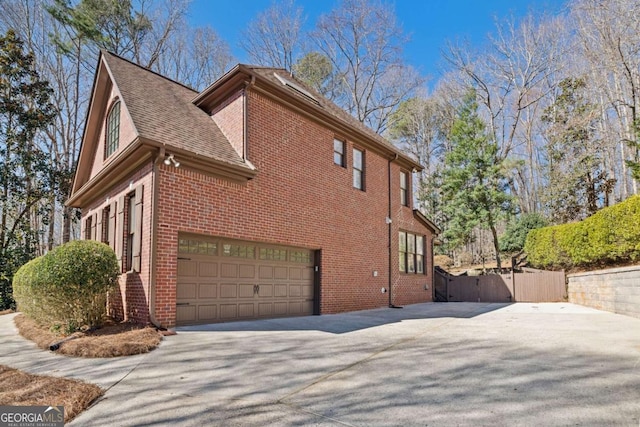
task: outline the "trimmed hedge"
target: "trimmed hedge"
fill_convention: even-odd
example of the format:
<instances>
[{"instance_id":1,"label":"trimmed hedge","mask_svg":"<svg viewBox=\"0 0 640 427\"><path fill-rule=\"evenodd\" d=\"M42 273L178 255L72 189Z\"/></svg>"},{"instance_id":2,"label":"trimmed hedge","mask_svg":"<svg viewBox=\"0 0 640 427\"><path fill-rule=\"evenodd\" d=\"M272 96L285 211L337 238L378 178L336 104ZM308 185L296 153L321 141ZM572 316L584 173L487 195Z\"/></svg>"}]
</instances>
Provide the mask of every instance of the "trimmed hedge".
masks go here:
<instances>
[{"instance_id":1,"label":"trimmed hedge","mask_svg":"<svg viewBox=\"0 0 640 427\"><path fill-rule=\"evenodd\" d=\"M81 240L62 245L22 266L16 273L13 280L13 292L19 310L40 324L69 333L85 326L90 328L100 326L104 321L106 313L106 302L107 292L115 288L119 272L117 257L112 249L104 243L86 240Z\"/></svg>"},{"instance_id":2,"label":"trimmed hedge","mask_svg":"<svg viewBox=\"0 0 640 427\"><path fill-rule=\"evenodd\" d=\"M613 206L602 209L593 215L580 222L552 226L530 231L527 237L524 249L527 254L529 262L535 267L552 268L560 268L583 267L605 264L611 262L634 261L640 258L640 196L637 195Z\"/></svg>"}]
</instances>

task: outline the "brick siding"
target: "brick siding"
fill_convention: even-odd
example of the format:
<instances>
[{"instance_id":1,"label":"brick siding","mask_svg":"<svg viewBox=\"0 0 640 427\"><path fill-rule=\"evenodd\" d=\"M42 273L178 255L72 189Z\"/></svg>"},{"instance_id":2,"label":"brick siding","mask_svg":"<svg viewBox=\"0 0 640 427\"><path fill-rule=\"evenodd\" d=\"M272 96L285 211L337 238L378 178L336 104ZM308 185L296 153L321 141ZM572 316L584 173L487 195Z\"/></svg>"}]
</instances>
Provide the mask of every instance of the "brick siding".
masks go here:
<instances>
[{"instance_id":1,"label":"brick siding","mask_svg":"<svg viewBox=\"0 0 640 427\"><path fill-rule=\"evenodd\" d=\"M243 185L189 171L184 168L160 167L160 180L156 298L156 318L164 325L175 325L178 232L184 232L302 247L321 251L321 313L333 313L387 306L389 296L380 289L388 287L388 227L385 220L388 214L388 160L369 150L365 150L366 192L352 187L352 156L353 142L254 91L248 91L248 159L257 167L258 175ZM430 246L432 237L425 226L416 220L410 208L400 206L399 189L399 167L392 163L393 215L392 234L393 242L392 259L394 263L392 276L394 304L404 304L431 301L432 289ZM427 236L426 275L398 274L397 236L399 229ZM333 137L346 140L346 169L333 163ZM218 110L217 119L222 129L236 128L235 124L224 124L223 120L242 120Z\"/></svg>"}]
</instances>

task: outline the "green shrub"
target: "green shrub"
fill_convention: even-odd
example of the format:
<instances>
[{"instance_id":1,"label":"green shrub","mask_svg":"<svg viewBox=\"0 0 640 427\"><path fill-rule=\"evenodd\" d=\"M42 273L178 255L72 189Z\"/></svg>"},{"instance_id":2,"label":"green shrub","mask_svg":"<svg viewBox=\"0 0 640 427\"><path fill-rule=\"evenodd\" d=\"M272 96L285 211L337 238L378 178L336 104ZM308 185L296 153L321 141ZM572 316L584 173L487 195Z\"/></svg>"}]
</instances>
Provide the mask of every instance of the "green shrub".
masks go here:
<instances>
[{"instance_id":1,"label":"green shrub","mask_svg":"<svg viewBox=\"0 0 640 427\"><path fill-rule=\"evenodd\" d=\"M640 258L640 196L634 196L621 203L601 210L595 214L579 222L547 227L530 231L527 237L524 249L531 264L537 267L550 268L564 268L594 266L614 262L633 260Z\"/></svg>"},{"instance_id":2,"label":"green shrub","mask_svg":"<svg viewBox=\"0 0 640 427\"><path fill-rule=\"evenodd\" d=\"M56 248L45 255L35 259L21 267L15 275L13 281L14 297L18 305L18 309L41 324L70 333L84 326L94 327L101 326L106 314L106 294L116 286L119 268L115 253L108 245L94 241L83 240L71 242Z\"/></svg>"}]
</instances>

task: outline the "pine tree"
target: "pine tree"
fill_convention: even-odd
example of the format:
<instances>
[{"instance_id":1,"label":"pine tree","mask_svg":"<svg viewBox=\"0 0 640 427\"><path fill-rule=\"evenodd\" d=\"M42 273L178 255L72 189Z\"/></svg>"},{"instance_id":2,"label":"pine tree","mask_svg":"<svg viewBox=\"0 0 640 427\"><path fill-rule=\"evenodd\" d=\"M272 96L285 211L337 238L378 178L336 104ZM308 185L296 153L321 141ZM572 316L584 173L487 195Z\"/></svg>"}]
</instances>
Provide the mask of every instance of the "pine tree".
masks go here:
<instances>
[{"instance_id":1,"label":"pine tree","mask_svg":"<svg viewBox=\"0 0 640 427\"><path fill-rule=\"evenodd\" d=\"M484 123L478 114L475 91L470 91L466 96L454 122L449 137L451 149L445 156L442 191L443 195L444 212L447 218L447 224L443 236L449 248L454 249L470 241L474 227L480 226L491 230L498 268L501 268L497 223L510 207L511 198L507 191L507 182L505 173L504 160L499 157L497 144L489 138Z\"/></svg>"},{"instance_id":2,"label":"pine tree","mask_svg":"<svg viewBox=\"0 0 640 427\"><path fill-rule=\"evenodd\" d=\"M52 184L52 175L46 155L37 147L36 140L39 132L52 122L56 110L50 101L51 91L48 82L42 81L33 66L33 56L23 53L23 42L10 30L0 38L0 309L6 309L13 305L11 286L12 277L17 268L34 256L36 237L31 223L32 215L37 215L40 203L50 191Z\"/></svg>"}]
</instances>

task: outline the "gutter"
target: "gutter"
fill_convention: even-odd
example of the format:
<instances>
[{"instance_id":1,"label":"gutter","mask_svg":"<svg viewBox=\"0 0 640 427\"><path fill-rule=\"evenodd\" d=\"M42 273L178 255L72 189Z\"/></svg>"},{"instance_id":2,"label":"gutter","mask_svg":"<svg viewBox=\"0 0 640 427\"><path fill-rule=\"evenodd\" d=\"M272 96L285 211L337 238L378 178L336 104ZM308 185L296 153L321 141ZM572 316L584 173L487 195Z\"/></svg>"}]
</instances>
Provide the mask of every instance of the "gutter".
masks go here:
<instances>
[{"instance_id":1,"label":"gutter","mask_svg":"<svg viewBox=\"0 0 640 427\"><path fill-rule=\"evenodd\" d=\"M159 182L158 167L159 163L165 156L165 149L162 145L153 160L152 179L152 205L153 209L150 230L150 240L151 244L150 251L149 278L149 317L150 323L160 331L166 331L166 328L161 325L157 320L155 316L156 304L156 282L157 244L157 237L158 211L159 189L158 180Z\"/></svg>"}]
</instances>

